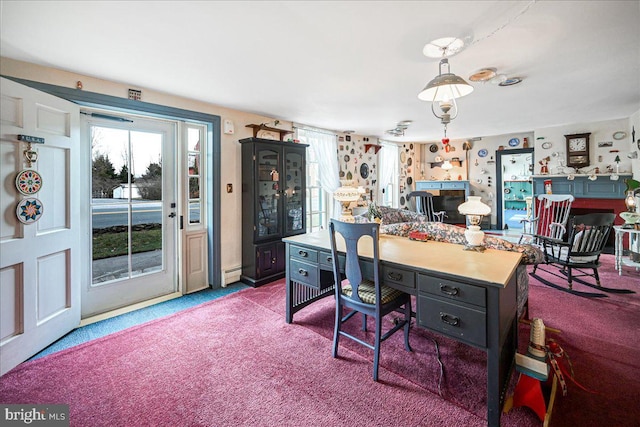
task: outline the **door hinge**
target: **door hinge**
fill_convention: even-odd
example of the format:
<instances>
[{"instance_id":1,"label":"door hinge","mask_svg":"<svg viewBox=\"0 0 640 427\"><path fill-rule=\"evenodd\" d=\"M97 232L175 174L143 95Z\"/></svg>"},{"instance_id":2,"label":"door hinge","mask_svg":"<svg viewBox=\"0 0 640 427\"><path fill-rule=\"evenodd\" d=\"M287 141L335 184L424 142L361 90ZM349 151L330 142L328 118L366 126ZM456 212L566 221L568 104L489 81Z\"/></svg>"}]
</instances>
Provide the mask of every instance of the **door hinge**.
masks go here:
<instances>
[{"instance_id":1,"label":"door hinge","mask_svg":"<svg viewBox=\"0 0 640 427\"><path fill-rule=\"evenodd\" d=\"M183 216L181 215L180 217L179 228L181 231L184 227L183 220Z\"/></svg>"}]
</instances>

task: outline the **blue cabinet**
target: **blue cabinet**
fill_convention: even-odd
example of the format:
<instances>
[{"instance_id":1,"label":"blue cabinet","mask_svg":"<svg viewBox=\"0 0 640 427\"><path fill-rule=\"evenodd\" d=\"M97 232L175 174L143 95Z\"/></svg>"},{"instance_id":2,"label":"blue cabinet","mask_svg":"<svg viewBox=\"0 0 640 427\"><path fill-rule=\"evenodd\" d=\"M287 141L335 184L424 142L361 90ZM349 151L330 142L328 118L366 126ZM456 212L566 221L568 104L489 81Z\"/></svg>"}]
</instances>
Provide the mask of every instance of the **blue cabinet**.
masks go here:
<instances>
[{"instance_id":1,"label":"blue cabinet","mask_svg":"<svg viewBox=\"0 0 640 427\"><path fill-rule=\"evenodd\" d=\"M624 180L633 176L630 174L620 174L618 180L611 180L609 175L597 175L597 179L592 181L585 175L576 175L573 180L569 180L567 176L537 176L533 177L534 185L534 195L545 194L544 182L551 179L552 192L555 194L571 194L578 198L611 199L624 199L626 186Z\"/></svg>"}]
</instances>

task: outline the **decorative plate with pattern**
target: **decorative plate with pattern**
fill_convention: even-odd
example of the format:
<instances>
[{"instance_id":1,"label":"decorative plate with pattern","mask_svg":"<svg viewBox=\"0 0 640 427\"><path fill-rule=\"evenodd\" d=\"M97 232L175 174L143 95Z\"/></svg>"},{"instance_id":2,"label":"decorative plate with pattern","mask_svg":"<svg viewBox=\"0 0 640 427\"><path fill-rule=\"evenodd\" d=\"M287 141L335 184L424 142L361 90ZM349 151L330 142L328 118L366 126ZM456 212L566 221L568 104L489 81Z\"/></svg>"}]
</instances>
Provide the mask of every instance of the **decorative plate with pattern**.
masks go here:
<instances>
[{"instance_id":1,"label":"decorative plate with pattern","mask_svg":"<svg viewBox=\"0 0 640 427\"><path fill-rule=\"evenodd\" d=\"M43 211L43 206L40 200L36 198L26 198L19 202L16 208L16 214L19 221L25 224L33 223L39 220L42 215Z\"/></svg>"},{"instance_id":2,"label":"decorative plate with pattern","mask_svg":"<svg viewBox=\"0 0 640 427\"><path fill-rule=\"evenodd\" d=\"M43 183L42 178L38 172L30 169L26 169L19 172L16 178L15 182L17 190L21 193L25 195L31 195L37 193L41 188Z\"/></svg>"}]
</instances>

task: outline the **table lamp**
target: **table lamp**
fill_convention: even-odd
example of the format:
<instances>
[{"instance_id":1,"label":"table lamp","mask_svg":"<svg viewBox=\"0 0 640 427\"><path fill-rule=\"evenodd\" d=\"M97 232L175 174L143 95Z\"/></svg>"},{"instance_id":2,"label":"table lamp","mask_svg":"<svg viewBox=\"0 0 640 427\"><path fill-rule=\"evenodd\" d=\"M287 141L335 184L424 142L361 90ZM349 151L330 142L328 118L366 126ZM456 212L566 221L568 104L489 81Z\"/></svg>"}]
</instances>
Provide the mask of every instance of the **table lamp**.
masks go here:
<instances>
[{"instance_id":1,"label":"table lamp","mask_svg":"<svg viewBox=\"0 0 640 427\"><path fill-rule=\"evenodd\" d=\"M627 212L623 212L618 215L625 221L623 228L636 228L640 227L640 212L638 208L638 205L640 201L640 188L635 189L626 191L625 204L627 208Z\"/></svg>"},{"instance_id":2,"label":"table lamp","mask_svg":"<svg viewBox=\"0 0 640 427\"><path fill-rule=\"evenodd\" d=\"M446 171L446 173L444 179L445 180L451 180L450 170L454 167L453 166L449 160L444 160L443 164L441 166L442 169Z\"/></svg>"},{"instance_id":3,"label":"table lamp","mask_svg":"<svg viewBox=\"0 0 640 427\"><path fill-rule=\"evenodd\" d=\"M485 248L482 245L484 237L484 232L479 228L483 217L491 213L491 208L482 202L480 196L469 196L467 201L459 206L458 210L461 214L466 216L469 224L468 228L465 232L465 236L467 243L464 250L469 250L484 251Z\"/></svg>"},{"instance_id":4,"label":"table lamp","mask_svg":"<svg viewBox=\"0 0 640 427\"><path fill-rule=\"evenodd\" d=\"M362 193L356 188L352 186L353 181L347 180L340 180L342 186L337 189L333 194L334 199L341 203L342 207L342 212L339 221L346 222L354 223L355 221L350 207L351 203L358 201Z\"/></svg>"}]
</instances>

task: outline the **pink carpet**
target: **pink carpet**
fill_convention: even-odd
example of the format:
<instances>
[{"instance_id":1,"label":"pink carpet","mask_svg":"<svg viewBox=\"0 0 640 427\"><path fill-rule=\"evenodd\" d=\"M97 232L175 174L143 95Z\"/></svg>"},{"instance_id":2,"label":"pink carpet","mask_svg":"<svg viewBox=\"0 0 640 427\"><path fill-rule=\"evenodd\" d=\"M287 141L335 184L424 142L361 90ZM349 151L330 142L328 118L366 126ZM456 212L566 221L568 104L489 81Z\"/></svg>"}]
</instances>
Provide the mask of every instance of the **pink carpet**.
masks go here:
<instances>
[{"instance_id":1,"label":"pink carpet","mask_svg":"<svg viewBox=\"0 0 640 427\"><path fill-rule=\"evenodd\" d=\"M371 381L371 350L342 339L339 359L330 357L334 302L329 297L294 315L294 325L284 323L284 281L279 281L257 289L250 289L24 364L0 378L0 403L68 403L71 410L71 426L229 426L234 425L281 426L330 426L351 425L374 426L480 426L486 424L485 373L485 353L415 327L412 331L413 354L404 351L401 334L397 334L382 345L380 383ZM640 299L637 293L590 300L550 288L531 281L530 315L543 318L546 324L564 331L555 337L571 355L578 380L601 394L588 394L570 383L568 397L559 396L551 426L638 425L640 395L638 353L640 345ZM528 408L517 408L502 417L502 426L536 426L541 424ZM626 270L622 279L615 274L607 275L610 287L640 288L640 274ZM443 398L438 395L439 367L432 338L438 341L446 373L442 386ZM520 337L528 338L528 328L522 325ZM602 275L614 268L606 263Z\"/></svg>"}]
</instances>

